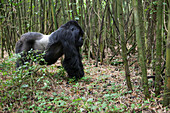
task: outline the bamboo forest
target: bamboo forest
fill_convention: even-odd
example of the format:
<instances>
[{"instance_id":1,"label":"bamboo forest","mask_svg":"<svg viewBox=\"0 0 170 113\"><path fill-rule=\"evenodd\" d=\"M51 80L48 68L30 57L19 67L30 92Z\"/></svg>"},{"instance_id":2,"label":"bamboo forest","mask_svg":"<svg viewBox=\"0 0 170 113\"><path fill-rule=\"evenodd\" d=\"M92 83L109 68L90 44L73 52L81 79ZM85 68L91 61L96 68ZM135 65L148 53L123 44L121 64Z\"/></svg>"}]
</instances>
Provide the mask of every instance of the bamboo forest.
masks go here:
<instances>
[{"instance_id":1,"label":"bamboo forest","mask_svg":"<svg viewBox=\"0 0 170 113\"><path fill-rule=\"evenodd\" d=\"M0 0L0 113L51 113L128 113L170 113L170 0Z\"/></svg>"}]
</instances>

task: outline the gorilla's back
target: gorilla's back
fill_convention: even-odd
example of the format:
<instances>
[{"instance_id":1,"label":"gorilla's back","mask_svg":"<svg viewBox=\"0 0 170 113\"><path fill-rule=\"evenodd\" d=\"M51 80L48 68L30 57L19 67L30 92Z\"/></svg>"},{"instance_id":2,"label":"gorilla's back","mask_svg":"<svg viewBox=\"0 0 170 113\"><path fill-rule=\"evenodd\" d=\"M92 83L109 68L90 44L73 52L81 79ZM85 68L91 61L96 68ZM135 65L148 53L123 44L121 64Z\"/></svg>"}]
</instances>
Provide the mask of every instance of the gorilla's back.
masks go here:
<instances>
[{"instance_id":1,"label":"gorilla's back","mask_svg":"<svg viewBox=\"0 0 170 113\"><path fill-rule=\"evenodd\" d=\"M28 51L32 48L34 50L45 50L47 45L49 41L49 35L43 35L42 33L34 32L29 32L27 33L26 33L22 35L20 40L16 43L15 51L16 53L20 53L22 51Z\"/></svg>"},{"instance_id":2,"label":"gorilla's back","mask_svg":"<svg viewBox=\"0 0 170 113\"><path fill-rule=\"evenodd\" d=\"M35 40L34 49L37 50L46 50L47 46L49 42L49 36L51 35L43 35L41 39L39 40Z\"/></svg>"},{"instance_id":3,"label":"gorilla's back","mask_svg":"<svg viewBox=\"0 0 170 113\"><path fill-rule=\"evenodd\" d=\"M21 40L25 42L26 41L36 40L40 40L42 38L43 34L42 33L34 32L30 32L26 33L21 36Z\"/></svg>"}]
</instances>

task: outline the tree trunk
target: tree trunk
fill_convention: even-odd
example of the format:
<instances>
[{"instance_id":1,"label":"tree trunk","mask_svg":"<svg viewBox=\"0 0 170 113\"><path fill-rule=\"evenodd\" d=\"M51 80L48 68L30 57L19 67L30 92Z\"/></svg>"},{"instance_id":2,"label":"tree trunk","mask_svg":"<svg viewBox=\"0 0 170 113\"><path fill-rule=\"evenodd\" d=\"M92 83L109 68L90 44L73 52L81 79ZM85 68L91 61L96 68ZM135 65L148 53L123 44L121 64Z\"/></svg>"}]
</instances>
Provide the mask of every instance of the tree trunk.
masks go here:
<instances>
[{"instance_id":1,"label":"tree trunk","mask_svg":"<svg viewBox=\"0 0 170 113\"><path fill-rule=\"evenodd\" d=\"M147 63L150 64L153 59L152 60L152 56L154 49L154 38L155 34L154 36L155 32L155 28L154 30L156 23L156 12L153 12L151 15L150 11L152 10L156 10L156 5L152 4L148 12L147 19L148 21L148 25L146 33L147 31L147 48L146 46L147 50L146 52L147 58ZM148 2L152 3L156 1L155 0L151 0ZM148 4L148 8L149 6L151 4ZM154 70L155 65L153 68Z\"/></svg>"},{"instance_id":2,"label":"tree trunk","mask_svg":"<svg viewBox=\"0 0 170 113\"><path fill-rule=\"evenodd\" d=\"M53 20L55 27L55 31L57 28L57 23L55 13L54 3L53 0L51 0L51 8Z\"/></svg>"},{"instance_id":3,"label":"tree trunk","mask_svg":"<svg viewBox=\"0 0 170 113\"><path fill-rule=\"evenodd\" d=\"M62 9L63 15L63 19L64 17L63 22L64 23L66 23L66 19L65 14L66 16L65 11L65 7L63 3L63 0L60 0Z\"/></svg>"},{"instance_id":4,"label":"tree trunk","mask_svg":"<svg viewBox=\"0 0 170 113\"><path fill-rule=\"evenodd\" d=\"M120 34L121 42L122 56L124 65L126 80L127 86L129 90L132 90L132 87L130 79L130 74L128 62L127 57L126 42L124 36L124 22L123 13L122 4L122 0L118 0L118 4L117 2L118 6L118 11L119 25Z\"/></svg>"},{"instance_id":5,"label":"tree trunk","mask_svg":"<svg viewBox=\"0 0 170 113\"><path fill-rule=\"evenodd\" d=\"M24 19L24 21L25 26L24 33L28 32L27 25L27 16L26 7L27 9L26 5L26 1L22 2L24 3L23 7L24 11L23 9L23 13L22 17L26 17Z\"/></svg>"},{"instance_id":6,"label":"tree trunk","mask_svg":"<svg viewBox=\"0 0 170 113\"><path fill-rule=\"evenodd\" d=\"M43 1L44 0L40 0L40 10L39 8L40 12L40 29L41 27L40 32L43 33L44 33L44 19L45 9ZM52 1L53 1L54 0L52 0Z\"/></svg>"},{"instance_id":7,"label":"tree trunk","mask_svg":"<svg viewBox=\"0 0 170 113\"><path fill-rule=\"evenodd\" d=\"M155 83L155 93L157 97L160 93L161 83L161 64L162 48L162 34L161 36L162 28L162 17L163 11L162 13L163 9L162 11L163 7L163 0L159 0L157 6L157 24L156 39L156 68Z\"/></svg>"},{"instance_id":8,"label":"tree trunk","mask_svg":"<svg viewBox=\"0 0 170 113\"><path fill-rule=\"evenodd\" d=\"M142 10L138 10L138 7L139 3L138 5L139 0L132 0L134 9L134 18L135 22L136 36L138 50L140 66L142 71L142 83L144 91L145 97L145 99L149 98L150 96L148 89L148 85L147 72L146 64L145 51L145 46L144 46L142 41L145 39L141 39L145 37L141 36L145 34L141 34L141 31L145 28L142 28L141 23L140 24L142 18L139 18L143 16L142 15L138 16L140 15L138 14L143 14L138 12Z\"/></svg>"},{"instance_id":9,"label":"tree trunk","mask_svg":"<svg viewBox=\"0 0 170 113\"><path fill-rule=\"evenodd\" d=\"M4 41L3 37L4 39L3 33L4 35L3 30L3 28L1 28L0 32L1 30L0 35L1 35L0 38L1 36L0 41L1 55L2 59L4 56ZM2 25L4 18L3 16L5 15L4 10L1 9L3 9L3 5L4 1L2 0L0 6L0 16L1 14L2 18L0 18L0 25Z\"/></svg>"},{"instance_id":10,"label":"tree trunk","mask_svg":"<svg viewBox=\"0 0 170 113\"><path fill-rule=\"evenodd\" d=\"M167 44L166 49L166 72L165 77L164 92L163 105L166 106L170 105L170 15L169 15L168 30ZM170 8L169 11L170 13Z\"/></svg>"},{"instance_id":11,"label":"tree trunk","mask_svg":"<svg viewBox=\"0 0 170 113\"><path fill-rule=\"evenodd\" d=\"M101 42L103 42L100 40L104 39L102 37L103 30L104 20L105 15L104 17L108 3L109 0L107 0L106 3L104 10L102 14L102 16L101 25L99 26L100 28L99 32L98 45L97 55L96 60L96 67L98 67L98 61L99 55L102 56L103 55L100 55L102 52L102 50L103 46ZM100 56L100 61L102 64L102 59Z\"/></svg>"}]
</instances>

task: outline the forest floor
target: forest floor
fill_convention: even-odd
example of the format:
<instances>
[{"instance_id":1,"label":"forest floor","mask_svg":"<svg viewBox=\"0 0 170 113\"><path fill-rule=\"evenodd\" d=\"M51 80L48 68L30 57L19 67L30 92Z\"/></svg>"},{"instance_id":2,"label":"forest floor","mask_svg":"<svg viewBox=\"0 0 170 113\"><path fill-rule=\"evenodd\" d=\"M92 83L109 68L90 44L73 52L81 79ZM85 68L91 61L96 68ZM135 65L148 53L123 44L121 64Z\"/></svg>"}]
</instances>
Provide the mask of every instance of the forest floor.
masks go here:
<instances>
[{"instance_id":1,"label":"forest floor","mask_svg":"<svg viewBox=\"0 0 170 113\"><path fill-rule=\"evenodd\" d=\"M84 65L85 77L77 81L73 79L68 79L64 70L61 66L60 59L56 64L49 66L42 66L34 65L32 68L33 74L27 74L29 71L23 70L19 72L15 70L14 66L13 59L3 58L0 62L0 112L63 112L77 112L99 112L103 113L110 112L135 113L169 113L169 108L162 107L162 99L163 90L160 96L156 97L154 95L153 81L149 79L149 90L152 98L146 100L144 99L143 90L141 83L141 76L138 64L133 64L130 68L131 80L133 87L133 91L128 91L126 84L125 74L123 68L123 64L115 65L105 65L105 64L95 67L95 60L88 61L84 57L83 63ZM114 61L121 61L120 57L116 57Z\"/></svg>"}]
</instances>

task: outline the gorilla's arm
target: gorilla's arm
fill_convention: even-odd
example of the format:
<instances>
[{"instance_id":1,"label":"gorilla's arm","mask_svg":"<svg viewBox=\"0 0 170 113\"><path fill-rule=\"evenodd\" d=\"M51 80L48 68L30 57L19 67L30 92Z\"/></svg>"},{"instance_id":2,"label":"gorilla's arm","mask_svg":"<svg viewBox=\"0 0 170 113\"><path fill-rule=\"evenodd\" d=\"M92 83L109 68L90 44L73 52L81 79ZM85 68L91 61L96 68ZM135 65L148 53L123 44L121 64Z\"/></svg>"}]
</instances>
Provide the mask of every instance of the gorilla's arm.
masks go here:
<instances>
[{"instance_id":1,"label":"gorilla's arm","mask_svg":"<svg viewBox=\"0 0 170 113\"><path fill-rule=\"evenodd\" d=\"M80 49L76 48L74 40L72 36L70 36L67 40L67 41L62 42L63 44L62 43L63 47L63 51L65 55L65 58L63 62L63 66L67 72L69 76L69 77L73 77L75 76L76 78L80 78L84 76L83 64L82 64L81 60L81 56L79 52L79 50Z\"/></svg>"},{"instance_id":2,"label":"gorilla's arm","mask_svg":"<svg viewBox=\"0 0 170 113\"><path fill-rule=\"evenodd\" d=\"M63 55L63 48L61 44L60 43L56 43L50 46L50 47L46 52L46 53L44 57L45 61L47 64L48 65L54 64L58 59L59 58Z\"/></svg>"},{"instance_id":3,"label":"gorilla's arm","mask_svg":"<svg viewBox=\"0 0 170 113\"><path fill-rule=\"evenodd\" d=\"M44 57L45 61L47 64L48 65L54 64L58 59L60 57L63 55L63 47L60 41L58 40L60 39L58 35L59 33L60 35L59 30L54 31L56 32L51 33L50 37L49 35L49 40L48 44L46 48L46 51ZM46 64L44 62L40 62L41 66L42 65Z\"/></svg>"}]
</instances>

